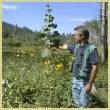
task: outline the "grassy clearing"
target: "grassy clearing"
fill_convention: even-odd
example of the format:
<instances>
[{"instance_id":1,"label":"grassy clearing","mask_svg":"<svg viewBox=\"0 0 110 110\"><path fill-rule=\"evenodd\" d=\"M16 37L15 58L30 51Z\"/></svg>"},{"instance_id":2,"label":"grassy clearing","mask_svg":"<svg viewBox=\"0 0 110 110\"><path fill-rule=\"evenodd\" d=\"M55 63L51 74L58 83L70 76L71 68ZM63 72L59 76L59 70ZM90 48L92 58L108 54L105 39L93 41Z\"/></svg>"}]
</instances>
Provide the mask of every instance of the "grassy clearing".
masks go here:
<instances>
[{"instance_id":1,"label":"grassy clearing","mask_svg":"<svg viewBox=\"0 0 110 110\"><path fill-rule=\"evenodd\" d=\"M41 58L40 54L40 46L36 48L36 47L26 46L22 46L24 47L14 48L11 51L5 48L7 47L2 47L7 50L9 51L3 51L3 88L3 107L54 107L67 107L71 105L72 104L71 85L71 79L72 75L69 71L72 61L72 55L71 55L66 51L61 50L54 48L52 50L51 56L47 58ZM107 88L107 65L105 65L99 64L99 68L97 76L98 76L95 82L97 87L100 88ZM32 49L34 47L33 51Z\"/></svg>"}]
</instances>

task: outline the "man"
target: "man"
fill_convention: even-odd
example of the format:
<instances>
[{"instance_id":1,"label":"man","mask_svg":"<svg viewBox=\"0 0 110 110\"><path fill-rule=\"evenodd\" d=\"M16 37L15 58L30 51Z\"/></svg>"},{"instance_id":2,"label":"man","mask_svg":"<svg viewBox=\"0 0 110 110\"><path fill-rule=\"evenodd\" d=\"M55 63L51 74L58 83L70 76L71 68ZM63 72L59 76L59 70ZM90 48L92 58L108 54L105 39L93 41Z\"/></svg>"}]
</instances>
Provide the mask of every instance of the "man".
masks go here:
<instances>
[{"instance_id":1,"label":"man","mask_svg":"<svg viewBox=\"0 0 110 110\"><path fill-rule=\"evenodd\" d=\"M96 47L88 42L89 35L89 31L83 26L79 26L74 29L75 31L74 37L76 41L76 44L72 45L64 44L59 46L60 49L67 49L71 52L69 53L75 54L76 58L74 62L74 64L72 64L72 68L71 70L73 74L72 83L72 93L74 101L74 107L79 108L86 108L91 106L91 103L90 92L92 88L92 84L94 81L95 80L98 67L98 53Z\"/></svg>"}]
</instances>

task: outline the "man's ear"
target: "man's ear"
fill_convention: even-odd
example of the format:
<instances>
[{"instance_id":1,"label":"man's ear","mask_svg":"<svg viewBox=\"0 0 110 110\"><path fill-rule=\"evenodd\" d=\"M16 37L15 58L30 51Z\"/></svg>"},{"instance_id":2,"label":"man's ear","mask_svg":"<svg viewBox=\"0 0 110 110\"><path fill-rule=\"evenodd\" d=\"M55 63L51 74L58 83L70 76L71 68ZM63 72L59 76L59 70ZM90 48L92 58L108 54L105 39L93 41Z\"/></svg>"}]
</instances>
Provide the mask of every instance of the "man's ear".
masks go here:
<instances>
[{"instance_id":1,"label":"man's ear","mask_svg":"<svg viewBox=\"0 0 110 110\"><path fill-rule=\"evenodd\" d=\"M84 39L86 38L82 35L81 37Z\"/></svg>"}]
</instances>

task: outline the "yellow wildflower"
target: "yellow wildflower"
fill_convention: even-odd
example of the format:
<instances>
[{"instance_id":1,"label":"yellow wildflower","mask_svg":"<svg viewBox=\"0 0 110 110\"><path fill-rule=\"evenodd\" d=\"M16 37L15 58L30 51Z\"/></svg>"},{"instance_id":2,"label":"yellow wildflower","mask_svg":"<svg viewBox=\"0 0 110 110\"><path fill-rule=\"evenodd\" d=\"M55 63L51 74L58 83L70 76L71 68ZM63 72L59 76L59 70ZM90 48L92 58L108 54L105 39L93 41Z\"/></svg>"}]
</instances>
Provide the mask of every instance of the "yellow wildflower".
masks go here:
<instances>
[{"instance_id":1,"label":"yellow wildflower","mask_svg":"<svg viewBox=\"0 0 110 110\"><path fill-rule=\"evenodd\" d=\"M43 63L46 65L49 63L46 61Z\"/></svg>"},{"instance_id":2,"label":"yellow wildflower","mask_svg":"<svg viewBox=\"0 0 110 110\"><path fill-rule=\"evenodd\" d=\"M49 60L45 60L44 63L46 65L50 63L50 61Z\"/></svg>"},{"instance_id":3,"label":"yellow wildflower","mask_svg":"<svg viewBox=\"0 0 110 110\"><path fill-rule=\"evenodd\" d=\"M55 70L58 70L62 68L63 66L63 64L58 64L55 66Z\"/></svg>"},{"instance_id":4,"label":"yellow wildflower","mask_svg":"<svg viewBox=\"0 0 110 110\"><path fill-rule=\"evenodd\" d=\"M59 68L63 67L63 64L57 64L56 67Z\"/></svg>"}]
</instances>

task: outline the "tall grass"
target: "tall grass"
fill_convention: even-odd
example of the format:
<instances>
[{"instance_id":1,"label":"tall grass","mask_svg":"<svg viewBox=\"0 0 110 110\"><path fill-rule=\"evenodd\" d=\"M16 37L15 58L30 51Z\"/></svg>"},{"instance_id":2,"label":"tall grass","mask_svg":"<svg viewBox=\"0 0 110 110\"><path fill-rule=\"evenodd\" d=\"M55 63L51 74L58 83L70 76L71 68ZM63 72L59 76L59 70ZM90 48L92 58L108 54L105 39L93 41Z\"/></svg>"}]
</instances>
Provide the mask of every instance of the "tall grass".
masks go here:
<instances>
[{"instance_id":1,"label":"tall grass","mask_svg":"<svg viewBox=\"0 0 110 110\"><path fill-rule=\"evenodd\" d=\"M67 107L71 105L73 101L71 93L71 81L72 75L69 71L73 58L72 59L73 56L68 53L69 52L53 48L52 51L51 56L47 58L41 58L40 53L41 55L40 51L36 51L34 50L29 51L29 48L25 48L25 50L23 46L23 48L16 48L16 50L9 52L3 52L3 70L2 68L3 74L3 82L2 86L3 94L2 103L3 101L3 107L52 107ZM100 62L96 81L95 82L97 86L98 87L102 87L107 88L107 65L102 65ZM33 47L37 50L39 50L38 47Z\"/></svg>"}]
</instances>

